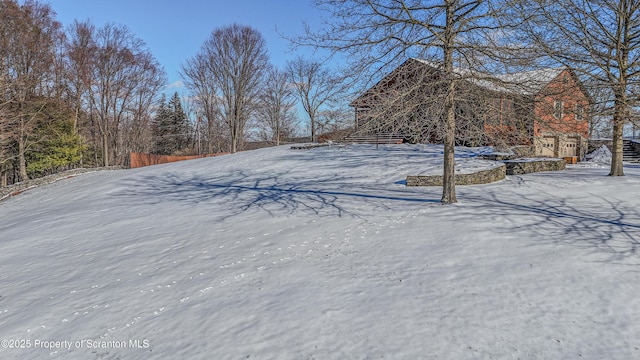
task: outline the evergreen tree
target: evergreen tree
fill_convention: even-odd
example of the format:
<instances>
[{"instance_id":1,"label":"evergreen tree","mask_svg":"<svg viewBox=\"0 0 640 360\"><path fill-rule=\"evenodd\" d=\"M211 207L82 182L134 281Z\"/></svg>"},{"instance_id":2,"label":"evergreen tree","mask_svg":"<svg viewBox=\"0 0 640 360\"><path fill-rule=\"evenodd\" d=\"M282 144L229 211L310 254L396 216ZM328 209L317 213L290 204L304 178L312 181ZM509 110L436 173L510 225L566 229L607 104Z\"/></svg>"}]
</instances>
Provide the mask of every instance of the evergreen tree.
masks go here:
<instances>
[{"instance_id":1,"label":"evergreen tree","mask_svg":"<svg viewBox=\"0 0 640 360\"><path fill-rule=\"evenodd\" d=\"M190 125L186 115L182 107L177 91L168 102L163 93L156 116L152 125L152 131L155 143L154 149L154 153L165 155L169 155L187 148L190 144Z\"/></svg>"},{"instance_id":2,"label":"evergreen tree","mask_svg":"<svg viewBox=\"0 0 640 360\"><path fill-rule=\"evenodd\" d=\"M153 153L164 155L167 155L171 153L171 151L167 142L168 137L166 136L168 132L169 122L169 114L166 103L166 98L164 94L163 94L157 111L154 119L152 125L152 133L154 141L154 148Z\"/></svg>"},{"instance_id":3,"label":"evergreen tree","mask_svg":"<svg viewBox=\"0 0 640 360\"><path fill-rule=\"evenodd\" d=\"M29 178L39 177L75 167L79 164L83 148L80 144L79 136L73 129L73 119L70 110L52 101L48 101L38 106L39 112L34 118L34 125L31 135L32 139L37 139L25 154L26 160L26 169Z\"/></svg>"},{"instance_id":4,"label":"evergreen tree","mask_svg":"<svg viewBox=\"0 0 640 360\"><path fill-rule=\"evenodd\" d=\"M191 126L183 109L178 93L176 91L168 104L171 131L173 142L173 151L180 151L189 147L190 143Z\"/></svg>"}]
</instances>

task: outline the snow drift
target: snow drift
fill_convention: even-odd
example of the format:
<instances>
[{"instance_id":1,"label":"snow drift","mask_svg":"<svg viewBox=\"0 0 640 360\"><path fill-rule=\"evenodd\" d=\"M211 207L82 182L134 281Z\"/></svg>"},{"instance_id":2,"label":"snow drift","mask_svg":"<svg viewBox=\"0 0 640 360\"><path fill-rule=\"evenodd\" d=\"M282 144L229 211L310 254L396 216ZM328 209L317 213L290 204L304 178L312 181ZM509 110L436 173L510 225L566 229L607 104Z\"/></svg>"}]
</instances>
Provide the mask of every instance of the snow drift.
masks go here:
<instances>
[{"instance_id":1,"label":"snow drift","mask_svg":"<svg viewBox=\"0 0 640 360\"><path fill-rule=\"evenodd\" d=\"M602 145L601 147L590 153L585 156L585 159L590 162L601 164L611 164L612 158L612 153L606 145Z\"/></svg>"}]
</instances>

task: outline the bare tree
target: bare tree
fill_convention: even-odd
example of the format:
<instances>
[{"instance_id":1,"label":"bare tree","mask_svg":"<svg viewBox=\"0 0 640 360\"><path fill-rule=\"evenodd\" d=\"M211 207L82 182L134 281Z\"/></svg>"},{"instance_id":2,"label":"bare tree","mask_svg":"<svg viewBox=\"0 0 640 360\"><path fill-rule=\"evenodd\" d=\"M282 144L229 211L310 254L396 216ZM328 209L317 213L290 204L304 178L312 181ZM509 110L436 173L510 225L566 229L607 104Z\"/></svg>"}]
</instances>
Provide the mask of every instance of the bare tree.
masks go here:
<instances>
[{"instance_id":1,"label":"bare tree","mask_svg":"<svg viewBox=\"0 0 640 360\"><path fill-rule=\"evenodd\" d=\"M382 73L396 67L408 57L418 57L432 60L443 75L438 80L446 91L437 95L440 101L444 139L444 181L442 203L457 203L455 189L455 172L454 151L456 128L456 100L459 94L458 84L466 76L473 76L473 71L463 74L454 71L454 65L471 69L478 65L476 54L482 54L488 49L482 46L483 33L493 31L496 27L492 17L494 11L488 1L474 0L449 0L437 1L403 0L315 0L318 7L331 15L323 29L317 32L309 30L299 43L311 45L339 53L352 62L353 67L362 78L380 78ZM415 107L419 104L414 103L406 106ZM428 100L423 97L420 102Z\"/></svg>"},{"instance_id":2,"label":"bare tree","mask_svg":"<svg viewBox=\"0 0 640 360\"><path fill-rule=\"evenodd\" d=\"M351 127L353 123L353 112L345 105L337 105L320 111L317 127L318 132L323 133L334 132L346 129Z\"/></svg>"},{"instance_id":3,"label":"bare tree","mask_svg":"<svg viewBox=\"0 0 640 360\"><path fill-rule=\"evenodd\" d=\"M246 125L254 111L264 73L268 65L268 56L264 39L258 31L250 27L235 24L214 30L211 35L202 46L198 54L183 66L183 72L189 79L187 83L191 90L197 92L201 100L212 104L216 104L219 110L218 114L227 126L230 139L229 151L234 153L240 148L244 135Z\"/></svg>"},{"instance_id":4,"label":"bare tree","mask_svg":"<svg viewBox=\"0 0 640 360\"><path fill-rule=\"evenodd\" d=\"M3 98L0 102L5 108L5 116L3 121L11 139L16 145L19 174L20 180L28 180L25 156L31 143L39 140L31 138L36 122L42 109L42 97L48 93L48 88L54 85L55 73L54 65L57 59L59 41L62 37L61 26L54 18L54 13L49 5L40 4L34 1L27 1L20 5L10 0L1 0L0 5L0 36L1 40L0 57L0 83L3 87Z\"/></svg>"},{"instance_id":5,"label":"bare tree","mask_svg":"<svg viewBox=\"0 0 640 360\"><path fill-rule=\"evenodd\" d=\"M163 71L146 48L143 41L135 37L126 27L112 24L107 24L97 30L95 36L96 49L92 63L91 85L88 89L90 106L95 119L101 137L103 166L110 166L112 155L118 155L119 145L122 141L120 135L121 125L131 114L130 109L141 106L143 110L151 106L151 99L166 79ZM139 107L136 111L138 120L142 119Z\"/></svg>"},{"instance_id":6,"label":"bare tree","mask_svg":"<svg viewBox=\"0 0 640 360\"><path fill-rule=\"evenodd\" d=\"M87 96L92 80L92 74L91 70L94 59L93 56L97 50L97 46L94 39L95 35L95 26L88 21L82 22L76 21L70 25L67 32L68 36L68 41L66 46L67 64L67 76L70 92L69 96L72 102L74 109L74 130L77 131L80 120L81 110L88 108Z\"/></svg>"},{"instance_id":7,"label":"bare tree","mask_svg":"<svg viewBox=\"0 0 640 360\"><path fill-rule=\"evenodd\" d=\"M640 2L636 0L545 0L525 1L515 0L509 1L511 18L519 17L528 20L522 22L523 42L529 40L530 45L542 50L543 54L560 63L576 68L582 75L590 78L590 83L611 96L608 101L611 106L601 107L612 112L613 156L609 176L623 176L623 132L625 123L631 119L631 108L637 104L638 96L633 90L640 81Z\"/></svg>"},{"instance_id":8,"label":"bare tree","mask_svg":"<svg viewBox=\"0 0 640 360\"><path fill-rule=\"evenodd\" d=\"M328 108L336 102L343 91L343 84L339 81L342 80L320 62L306 59L302 57L298 57L287 63L287 70L290 80L303 107L309 118L309 124L311 132L311 141L317 141L317 131L318 123L322 111Z\"/></svg>"},{"instance_id":9,"label":"bare tree","mask_svg":"<svg viewBox=\"0 0 640 360\"><path fill-rule=\"evenodd\" d=\"M108 166L112 161L112 155L121 155L120 151L144 145L151 106L156 95L165 81L164 71L147 50L142 42L131 35L125 27L108 25L96 30L90 22L75 23L70 27L68 41L50 6L33 1L0 0L0 175L2 184L28 179L32 175L38 176L77 165L79 152L84 148L78 134L99 133L100 137L91 137L93 143L102 146L103 163Z\"/></svg>"},{"instance_id":10,"label":"bare tree","mask_svg":"<svg viewBox=\"0 0 640 360\"><path fill-rule=\"evenodd\" d=\"M270 67L265 78L264 87L260 95L257 112L258 124L263 128L270 138L278 147L283 137L290 136L296 125L295 102L288 75L274 67Z\"/></svg>"},{"instance_id":11,"label":"bare tree","mask_svg":"<svg viewBox=\"0 0 640 360\"><path fill-rule=\"evenodd\" d=\"M181 67L181 74L184 79L187 87L193 95L194 111L196 114L196 119L197 137L200 142L205 141L207 146L207 153L221 152L224 147L223 134L223 126L219 106L220 100L217 95L217 88L215 78L210 75L210 70L209 61L207 55L202 51L187 61ZM206 122L206 126L201 126L202 122Z\"/></svg>"},{"instance_id":12,"label":"bare tree","mask_svg":"<svg viewBox=\"0 0 640 360\"><path fill-rule=\"evenodd\" d=\"M8 118L10 113L9 108L11 104L11 93L10 60L10 38L9 34L13 31L10 25L11 23L7 16L11 16L11 12L17 12L17 6L14 2L8 1L0 1L0 177L0 186L7 186L8 180L9 164L12 158L11 152L9 146L11 142L9 134L9 123Z\"/></svg>"},{"instance_id":13,"label":"bare tree","mask_svg":"<svg viewBox=\"0 0 640 360\"><path fill-rule=\"evenodd\" d=\"M153 146L154 140L151 136L151 131L150 127L152 116L152 112L156 102L157 98L167 81L166 74L163 69L150 53L144 52L139 54L136 60L135 80L136 86L133 90L133 95L127 111L128 115L125 119L125 126L123 133L123 149L125 153L132 152L150 152Z\"/></svg>"},{"instance_id":14,"label":"bare tree","mask_svg":"<svg viewBox=\"0 0 640 360\"><path fill-rule=\"evenodd\" d=\"M202 105L198 102L196 98L188 96L182 96L181 100L185 114L189 123L190 134L189 135L191 142L192 152L199 155L203 153L204 144L206 144L208 138L207 133L207 127L203 125L205 122L202 115Z\"/></svg>"}]
</instances>

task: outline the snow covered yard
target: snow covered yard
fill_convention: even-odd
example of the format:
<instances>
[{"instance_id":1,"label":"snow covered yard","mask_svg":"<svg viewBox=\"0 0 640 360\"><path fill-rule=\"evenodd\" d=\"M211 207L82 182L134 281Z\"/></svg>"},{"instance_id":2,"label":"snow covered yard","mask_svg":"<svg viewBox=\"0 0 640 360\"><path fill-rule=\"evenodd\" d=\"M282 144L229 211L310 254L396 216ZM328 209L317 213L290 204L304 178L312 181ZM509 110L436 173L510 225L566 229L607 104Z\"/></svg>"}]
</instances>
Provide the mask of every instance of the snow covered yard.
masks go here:
<instances>
[{"instance_id":1,"label":"snow covered yard","mask_svg":"<svg viewBox=\"0 0 640 360\"><path fill-rule=\"evenodd\" d=\"M440 148L399 145L380 147L361 145L296 151L281 147L137 169L86 174L29 191L0 203L0 359L601 359L640 359L640 195L640 165L625 166L626 178L609 178L604 166L574 165L564 171L513 176L494 184L457 187L459 204L440 206L441 188L408 188L403 185L406 175L440 171ZM460 151L461 171L474 166L472 150Z\"/></svg>"}]
</instances>

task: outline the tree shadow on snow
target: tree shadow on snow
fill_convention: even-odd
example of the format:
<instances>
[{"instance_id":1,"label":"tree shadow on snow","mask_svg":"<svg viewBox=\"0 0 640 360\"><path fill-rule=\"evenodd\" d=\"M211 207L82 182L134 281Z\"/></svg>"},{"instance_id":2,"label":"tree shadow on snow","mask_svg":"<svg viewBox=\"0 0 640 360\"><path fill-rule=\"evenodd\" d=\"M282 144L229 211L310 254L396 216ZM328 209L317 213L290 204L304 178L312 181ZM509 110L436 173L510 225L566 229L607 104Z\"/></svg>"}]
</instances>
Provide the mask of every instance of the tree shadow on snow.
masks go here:
<instances>
[{"instance_id":1,"label":"tree shadow on snow","mask_svg":"<svg viewBox=\"0 0 640 360\"><path fill-rule=\"evenodd\" d=\"M610 261L619 261L637 256L640 243L640 210L629 203L611 199L595 194L590 194L580 199L562 198L549 194L533 197L511 193L507 195L493 192L480 196L473 196L468 198L482 208L476 211L488 213L495 219L500 219L501 226L496 226L495 231L515 235L520 234L527 238L533 238L536 242L574 245L588 248L598 253L610 254Z\"/></svg>"},{"instance_id":2,"label":"tree shadow on snow","mask_svg":"<svg viewBox=\"0 0 640 360\"><path fill-rule=\"evenodd\" d=\"M300 213L323 216L350 216L359 217L371 211L392 211L400 208L405 209L412 204L418 208L423 207L425 203L439 204L439 198L425 199L423 194L382 189L374 185L364 184L354 191L354 184L347 178L334 175L320 179L291 179L285 174L258 174L239 171L231 175L210 178L170 174L123 180L123 189L111 195L125 198L133 202L158 205L171 203L209 206L213 216L219 219L227 219L251 211L265 211L271 216L279 216Z\"/></svg>"}]
</instances>

